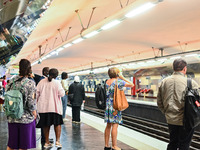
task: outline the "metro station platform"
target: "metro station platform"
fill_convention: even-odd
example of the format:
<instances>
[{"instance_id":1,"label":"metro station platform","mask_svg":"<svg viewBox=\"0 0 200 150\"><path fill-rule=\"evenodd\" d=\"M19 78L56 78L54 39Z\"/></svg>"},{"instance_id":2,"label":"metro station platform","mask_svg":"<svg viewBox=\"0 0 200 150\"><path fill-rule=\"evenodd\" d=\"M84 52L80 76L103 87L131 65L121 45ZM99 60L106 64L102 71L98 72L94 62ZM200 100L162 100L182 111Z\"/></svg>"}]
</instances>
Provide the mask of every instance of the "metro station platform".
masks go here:
<instances>
[{"instance_id":1,"label":"metro station platform","mask_svg":"<svg viewBox=\"0 0 200 150\"><path fill-rule=\"evenodd\" d=\"M105 128L105 124L103 119L94 116L86 113L85 112L81 112L81 123L79 124L72 123L71 118L71 107L67 107L67 118L68 120L64 122L64 125L62 125L61 138L62 150L103 150L104 146L104 135L103 133ZM124 150L165 150L167 145L167 143L161 141L146 135L140 133L122 126L120 125L118 129L118 146ZM0 115L0 150L6 150L6 146L8 137L7 130L8 132L7 125L7 124L5 116L3 112L1 112ZM35 150L39 150L44 149L41 144L40 139L40 129L37 129L37 148L33 149ZM50 138L53 138L55 142L55 140L54 131L52 127L50 133ZM57 148L52 146L51 150L57 150Z\"/></svg>"}]
</instances>

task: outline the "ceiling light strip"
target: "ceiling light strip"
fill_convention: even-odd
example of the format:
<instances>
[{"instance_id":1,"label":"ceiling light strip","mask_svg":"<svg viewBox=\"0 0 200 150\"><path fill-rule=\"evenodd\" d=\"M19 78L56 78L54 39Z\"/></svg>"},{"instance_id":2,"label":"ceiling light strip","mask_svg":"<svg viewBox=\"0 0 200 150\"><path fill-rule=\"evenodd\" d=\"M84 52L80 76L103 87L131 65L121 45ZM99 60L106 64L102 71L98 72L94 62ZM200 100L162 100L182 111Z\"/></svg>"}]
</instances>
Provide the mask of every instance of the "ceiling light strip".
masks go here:
<instances>
[{"instance_id":1,"label":"ceiling light strip","mask_svg":"<svg viewBox=\"0 0 200 150\"><path fill-rule=\"evenodd\" d=\"M149 2L145 4L137 8L136 8L125 15L125 17L130 18L139 14L146 11L151 8L155 6L157 4L154 4L150 2Z\"/></svg>"},{"instance_id":2,"label":"ceiling light strip","mask_svg":"<svg viewBox=\"0 0 200 150\"><path fill-rule=\"evenodd\" d=\"M45 56L45 59L43 56L43 60L46 59L51 56L55 54L59 55L58 54L58 52L62 51L65 48L72 46L72 44L76 44L84 40L84 38L85 38L89 38L94 36L98 34L101 30L105 30L110 29L110 28L115 26L121 23L125 18L124 17L118 20L114 20L109 23L104 25L99 29L95 31L93 31L85 35L83 39L82 37L81 37L77 39L76 39L70 43L68 43L54 51L49 53L49 54ZM154 4L149 2L133 10L125 15L125 17L129 18L141 13L153 7L154 6L156 5Z\"/></svg>"},{"instance_id":3,"label":"ceiling light strip","mask_svg":"<svg viewBox=\"0 0 200 150\"><path fill-rule=\"evenodd\" d=\"M65 44L63 47L66 48L72 46L72 44L70 43Z\"/></svg>"},{"instance_id":4,"label":"ceiling light strip","mask_svg":"<svg viewBox=\"0 0 200 150\"><path fill-rule=\"evenodd\" d=\"M82 39L81 37L71 42L74 44L76 44L82 41L83 41L83 37Z\"/></svg>"},{"instance_id":5,"label":"ceiling light strip","mask_svg":"<svg viewBox=\"0 0 200 150\"><path fill-rule=\"evenodd\" d=\"M106 30L119 24L120 23L122 22L118 20L115 20L101 27L102 30Z\"/></svg>"},{"instance_id":6,"label":"ceiling light strip","mask_svg":"<svg viewBox=\"0 0 200 150\"><path fill-rule=\"evenodd\" d=\"M92 31L94 32L91 32L83 37L88 38L89 38L94 36L98 34L100 32L96 31Z\"/></svg>"},{"instance_id":7,"label":"ceiling light strip","mask_svg":"<svg viewBox=\"0 0 200 150\"><path fill-rule=\"evenodd\" d=\"M199 56L200 50L196 50L194 51L186 52L182 53L178 53L164 56L157 58L151 58L139 60L127 62L117 64L113 64L112 66L116 66L119 65L123 67L127 66L126 68L130 68L128 69L132 68L128 66L131 66L133 66L137 68L138 64L140 66L138 67L143 67L147 65L147 66L156 64L160 62L162 64L169 61L169 60L176 59L183 57L184 54L188 54L184 56L187 57L195 57ZM69 75L80 73L82 71L78 70L80 71L71 72L71 74L69 71ZM98 69L105 68L105 66L103 66L99 67L93 68L94 70ZM84 69L86 70L81 70L84 71L89 69ZM109 65L108 69L110 67ZM97 72L99 71L94 71ZM146 64L145 62L146 60ZM179 56L180 55L182 56Z\"/></svg>"}]
</instances>

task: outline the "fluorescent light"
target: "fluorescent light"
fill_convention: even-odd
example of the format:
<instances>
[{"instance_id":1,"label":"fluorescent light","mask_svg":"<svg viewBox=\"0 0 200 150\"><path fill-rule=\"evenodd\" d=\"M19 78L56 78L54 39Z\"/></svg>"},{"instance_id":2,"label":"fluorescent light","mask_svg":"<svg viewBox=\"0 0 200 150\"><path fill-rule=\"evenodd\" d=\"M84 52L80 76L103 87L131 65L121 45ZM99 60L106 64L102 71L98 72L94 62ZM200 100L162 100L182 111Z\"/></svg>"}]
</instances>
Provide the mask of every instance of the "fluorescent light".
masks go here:
<instances>
[{"instance_id":1,"label":"fluorescent light","mask_svg":"<svg viewBox=\"0 0 200 150\"><path fill-rule=\"evenodd\" d=\"M72 44L71 43L68 43L62 47L66 48L72 46Z\"/></svg>"},{"instance_id":2,"label":"fluorescent light","mask_svg":"<svg viewBox=\"0 0 200 150\"><path fill-rule=\"evenodd\" d=\"M39 62L37 61L35 61L35 62L30 65L33 66Z\"/></svg>"},{"instance_id":3,"label":"fluorescent light","mask_svg":"<svg viewBox=\"0 0 200 150\"><path fill-rule=\"evenodd\" d=\"M65 48L61 47L59 48L55 51L59 52L63 50Z\"/></svg>"},{"instance_id":4,"label":"fluorescent light","mask_svg":"<svg viewBox=\"0 0 200 150\"><path fill-rule=\"evenodd\" d=\"M108 67L104 67L102 68L95 69L93 70L95 74L96 73L107 72L108 71Z\"/></svg>"},{"instance_id":5,"label":"fluorescent light","mask_svg":"<svg viewBox=\"0 0 200 150\"><path fill-rule=\"evenodd\" d=\"M137 15L153 7L154 5L155 7L155 4L148 2L150 3L147 3L133 10L125 15L125 17L129 18Z\"/></svg>"},{"instance_id":6,"label":"fluorescent light","mask_svg":"<svg viewBox=\"0 0 200 150\"><path fill-rule=\"evenodd\" d=\"M51 54L49 54L45 56L47 57L45 58L49 58L51 55Z\"/></svg>"},{"instance_id":7,"label":"fluorescent light","mask_svg":"<svg viewBox=\"0 0 200 150\"><path fill-rule=\"evenodd\" d=\"M122 64L121 66L128 69L129 68L133 68L133 65L127 64Z\"/></svg>"},{"instance_id":8,"label":"fluorescent light","mask_svg":"<svg viewBox=\"0 0 200 150\"><path fill-rule=\"evenodd\" d=\"M48 58L45 56L41 58L42 61Z\"/></svg>"},{"instance_id":9,"label":"fluorescent light","mask_svg":"<svg viewBox=\"0 0 200 150\"><path fill-rule=\"evenodd\" d=\"M174 57L169 58L171 59L177 59L182 57L180 56L176 56Z\"/></svg>"},{"instance_id":10,"label":"fluorescent light","mask_svg":"<svg viewBox=\"0 0 200 150\"><path fill-rule=\"evenodd\" d=\"M130 63L127 65L132 66L137 65L134 63Z\"/></svg>"},{"instance_id":11,"label":"fluorescent light","mask_svg":"<svg viewBox=\"0 0 200 150\"><path fill-rule=\"evenodd\" d=\"M71 42L75 44L80 42L84 39L83 38L79 38Z\"/></svg>"},{"instance_id":12,"label":"fluorescent light","mask_svg":"<svg viewBox=\"0 0 200 150\"><path fill-rule=\"evenodd\" d=\"M99 33L98 31L94 31L84 36L85 38L89 38L94 36Z\"/></svg>"},{"instance_id":13,"label":"fluorescent light","mask_svg":"<svg viewBox=\"0 0 200 150\"><path fill-rule=\"evenodd\" d=\"M116 20L113 21L101 27L102 30L105 30L110 28L120 23L122 21Z\"/></svg>"},{"instance_id":14,"label":"fluorescent light","mask_svg":"<svg viewBox=\"0 0 200 150\"><path fill-rule=\"evenodd\" d=\"M164 59L161 59L157 60L163 62L167 60L165 57Z\"/></svg>"},{"instance_id":15,"label":"fluorescent light","mask_svg":"<svg viewBox=\"0 0 200 150\"><path fill-rule=\"evenodd\" d=\"M54 51L50 53L51 56L57 53L55 52L57 51Z\"/></svg>"},{"instance_id":16,"label":"fluorescent light","mask_svg":"<svg viewBox=\"0 0 200 150\"><path fill-rule=\"evenodd\" d=\"M154 63L156 61L154 60L151 60L147 61L147 63Z\"/></svg>"},{"instance_id":17,"label":"fluorescent light","mask_svg":"<svg viewBox=\"0 0 200 150\"><path fill-rule=\"evenodd\" d=\"M129 67L129 64L122 64L121 67Z\"/></svg>"},{"instance_id":18,"label":"fluorescent light","mask_svg":"<svg viewBox=\"0 0 200 150\"><path fill-rule=\"evenodd\" d=\"M146 63L142 62L139 62L136 64L140 65L144 65Z\"/></svg>"},{"instance_id":19,"label":"fluorescent light","mask_svg":"<svg viewBox=\"0 0 200 150\"><path fill-rule=\"evenodd\" d=\"M197 54L189 54L187 55L184 56L187 57L197 56Z\"/></svg>"}]
</instances>

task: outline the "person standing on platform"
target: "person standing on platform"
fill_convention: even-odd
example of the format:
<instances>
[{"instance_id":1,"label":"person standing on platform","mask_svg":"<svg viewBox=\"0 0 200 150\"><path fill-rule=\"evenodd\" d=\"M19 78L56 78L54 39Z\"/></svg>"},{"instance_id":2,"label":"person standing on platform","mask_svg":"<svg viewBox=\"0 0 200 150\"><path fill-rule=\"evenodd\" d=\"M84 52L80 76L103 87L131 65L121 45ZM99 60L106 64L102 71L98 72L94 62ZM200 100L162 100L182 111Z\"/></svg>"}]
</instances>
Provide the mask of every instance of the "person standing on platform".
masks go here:
<instances>
[{"instance_id":1,"label":"person standing on platform","mask_svg":"<svg viewBox=\"0 0 200 150\"><path fill-rule=\"evenodd\" d=\"M7 117L8 121L8 139L7 150L11 150L18 149L22 150L23 149L27 149L36 148L36 121L35 121L37 117L36 108L36 104L35 93L36 89L35 82L31 80L28 79L28 76L31 71L31 63L26 59L21 59L19 63L19 76L17 76L13 79L9 81L11 82L7 85L7 90L13 89L15 84L15 86L20 89L23 84L23 87L21 91L23 95L23 100L24 112L21 118L19 119L14 119L9 116ZM13 82L14 79L14 84Z\"/></svg>"},{"instance_id":2,"label":"person standing on platform","mask_svg":"<svg viewBox=\"0 0 200 150\"><path fill-rule=\"evenodd\" d=\"M29 79L34 81L35 82L34 78L34 74L31 72L28 77Z\"/></svg>"},{"instance_id":3,"label":"person standing on platform","mask_svg":"<svg viewBox=\"0 0 200 150\"><path fill-rule=\"evenodd\" d=\"M43 79L47 78L49 74L49 67L44 67L42 70L42 74L44 75L40 76L37 76L37 78L35 77L34 79L36 83L36 87L37 86L39 82ZM41 128L41 143L44 144L45 142L45 138L43 130L43 128ZM49 139L50 142L53 143L53 139Z\"/></svg>"},{"instance_id":4,"label":"person standing on platform","mask_svg":"<svg viewBox=\"0 0 200 150\"><path fill-rule=\"evenodd\" d=\"M72 122L75 123L80 123L80 112L82 103L85 103L85 91L84 86L80 83L80 79L79 76L75 76L74 80L74 84L73 82L69 87L68 97L72 106Z\"/></svg>"},{"instance_id":5,"label":"person standing on platform","mask_svg":"<svg viewBox=\"0 0 200 150\"><path fill-rule=\"evenodd\" d=\"M6 80L6 76L4 74L2 83L3 89L3 97L5 94L6 87L7 83Z\"/></svg>"},{"instance_id":6,"label":"person standing on platform","mask_svg":"<svg viewBox=\"0 0 200 150\"><path fill-rule=\"evenodd\" d=\"M54 129L56 138L56 142L55 143L56 147L61 148L62 146L60 142L61 128L61 124L63 124L62 113L62 104L61 97L63 97L65 93L64 89L63 89L61 84L59 81L55 80L58 75L58 70L54 68L49 70L49 77L41 80L38 84L37 87L37 95L36 93L37 101L37 106L40 117L40 120L38 124L37 123L37 127L42 128L45 136L45 141L44 148L49 148L53 146L51 142L50 144L49 137L49 133L51 124L52 125L54 125Z\"/></svg>"},{"instance_id":7,"label":"person standing on platform","mask_svg":"<svg viewBox=\"0 0 200 150\"><path fill-rule=\"evenodd\" d=\"M0 98L3 94L1 87L2 88L0 85Z\"/></svg>"},{"instance_id":8,"label":"person standing on platform","mask_svg":"<svg viewBox=\"0 0 200 150\"><path fill-rule=\"evenodd\" d=\"M118 125L123 123L122 120L122 116L121 111L115 111L113 107L113 102L114 90L116 83L117 80L118 84L118 88L122 90L123 90L123 87L133 87L134 85L132 82L125 78L123 76L118 68L114 67L113 67L108 70L108 74L110 78L106 82L106 92L107 98L106 103L105 118L104 120L107 124L104 132L105 144L104 150L111 150L111 148L109 145L110 134L111 134L112 140L112 150L122 150L118 147L117 146L117 133ZM116 112L117 112L117 114L113 113Z\"/></svg>"},{"instance_id":9,"label":"person standing on platform","mask_svg":"<svg viewBox=\"0 0 200 150\"><path fill-rule=\"evenodd\" d=\"M184 99L186 91L187 83L187 77L185 77L187 70L187 64L185 60L181 59L175 59L173 63L173 69L174 71L172 75L162 80L160 84L158 89L157 102L158 107L165 116L168 124L169 131L170 137L170 141L167 147L167 150L189 150L189 148L194 131L194 129L184 129L183 124L184 110L184 106L185 104ZM192 81L192 88L194 89L198 89L198 85L193 79Z\"/></svg>"},{"instance_id":10,"label":"person standing on platform","mask_svg":"<svg viewBox=\"0 0 200 150\"><path fill-rule=\"evenodd\" d=\"M48 77L49 73L49 67L44 67L42 71L42 75L43 74L40 78L40 80L44 79L44 78Z\"/></svg>"},{"instance_id":11,"label":"person standing on platform","mask_svg":"<svg viewBox=\"0 0 200 150\"><path fill-rule=\"evenodd\" d=\"M67 97L68 93L68 81L66 79L68 78L68 74L66 72L62 72L61 77L62 78L61 82L62 86L65 91L65 95L61 98L62 100L63 112L63 116L62 114L63 121L67 120L66 117L66 111L68 100L68 95Z\"/></svg>"}]
</instances>

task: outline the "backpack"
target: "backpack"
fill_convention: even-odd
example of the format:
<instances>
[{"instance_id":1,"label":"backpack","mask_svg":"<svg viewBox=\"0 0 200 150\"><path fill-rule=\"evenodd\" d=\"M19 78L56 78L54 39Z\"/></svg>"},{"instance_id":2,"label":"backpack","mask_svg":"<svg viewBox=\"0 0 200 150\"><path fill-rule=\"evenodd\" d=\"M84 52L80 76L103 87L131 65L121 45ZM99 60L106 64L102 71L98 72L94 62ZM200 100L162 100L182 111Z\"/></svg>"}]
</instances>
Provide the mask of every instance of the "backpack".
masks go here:
<instances>
[{"instance_id":1,"label":"backpack","mask_svg":"<svg viewBox=\"0 0 200 150\"><path fill-rule=\"evenodd\" d=\"M23 103L23 93L22 95L21 91L23 88L23 87L28 80L28 79L22 84L21 88L16 88L15 83L13 78L13 88L8 90L5 95L4 104L5 104L4 107L6 115L12 118L17 119L21 118L24 112Z\"/></svg>"},{"instance_id":2,"label":"backpack","mask_svg":"<svg viewBox=\"0 0 200 150\"><path fill-rule=\"evenodd\" d=\"M107 99L106 92L106 80L104 84L105 85L99 84L97 85L97 89L95 93L95 98L96 104L99 109L103 109L103 111L106 107L106 97Z\"/></svg>"},{"instance_id":3,"label":"backpack","mask_svg":"<svg viewBox=\"0 0 200 150\"><path fill-rule=\"evenodd\" d=\"M200 123L200 97L197 89L192 89L191 79L188 78L187 81L187 88L185 98L184 116L183 120L183 124L185 129L191 129L197 127Z\"/></svg>"}]
</instances>

